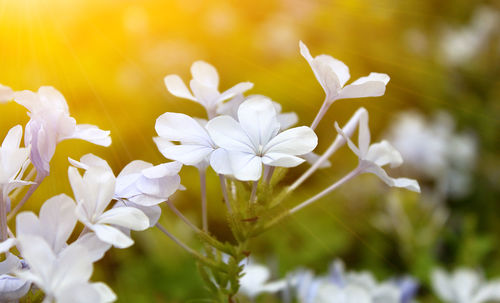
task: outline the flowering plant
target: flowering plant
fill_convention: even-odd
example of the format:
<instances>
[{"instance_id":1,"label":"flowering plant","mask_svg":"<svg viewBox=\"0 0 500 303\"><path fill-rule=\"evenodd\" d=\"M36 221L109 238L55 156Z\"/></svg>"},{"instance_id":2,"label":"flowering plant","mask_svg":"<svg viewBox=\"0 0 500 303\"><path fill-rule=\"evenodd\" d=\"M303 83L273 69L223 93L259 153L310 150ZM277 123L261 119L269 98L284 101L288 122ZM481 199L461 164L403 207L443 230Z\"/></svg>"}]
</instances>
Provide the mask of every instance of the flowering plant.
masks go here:
<instances>
[{"instance_id":1,"label":"flowering plant","mask_svg":"<svg viewBox=\"0 0 500 303\"><path fill-rule=\"evenodd\" d=\"M16 92L4 86L0 87L2 101L13 100L28 109L30 120L24 130L24 147L20 147L22 127L18 125L9 131L0 149L0 252L6 254L0 268L4 276L1 295L3 300L15 301L27 294L43 296L45 302L110 302L117 298L106 284L90 282L92 264L101 258L110 247L125 248L134 244L129 231L156 227L198 260L200 273L216 302L236 302L245 271L243 262L250 254L249 241L286 218L327 195L346 182L363 173L373 173L389 186L400 187L419 192L420 188L415 180L390 177L382 167L388 164L392 167L402 165L402 156L386 141L370 144L367 109L360 108L342 128L335 121L336 138L321 156L313 153L319 140L314 131L333 102L339 99L382 96L390 76L374 72L345 86L350 76L348 66L328 55L313 56L301 41L300 50L325 92L326 98L311 126L291 127L298 121L295 113L281 113L281 106L263 95L246 96L242 94L253 87L253 83L243 82L221 93L218 88L219 76L215 68L206 62L196 61L191 68L190 91L178 75L165 76L166 87L172 95L200 103L206 110L208 120L193 118L185 114L168 112L157 118L155 128L159 137L153 138L159 150L170 162L156 165L140 160L131 161L116 177L106 161L92 154L85 155L78 161L71 159L68 174L74 198L64 195L55 196L43 203L38 216L31 212L18 212L49 173L51 159L59 142L66 139L81 139L103 146L111 145L110 133L91 125L79 124L69 114L68 106L62 94L52 87L42 87L36 92L26 91ZM346 143L359 159L358 166L339 180L312 197L292 207L286 205L286 198L317 170L328 166L328 159ZM181 186L179 173L183 165L195 166L200 172L202 227L188 220L169 199ZM223 242L210 233L206 204L215 200L207 195L207 169L211 169L218 175L228 224L234 238L234 242ZM199 236L204 248L202 252L190 248L158 223L162 203L166 205ZM311 166L292 184L283 186L281 181L289 169L307 161ZM10 230L7 223L15 218L15 233ZM358 129L358 147L350 139ZM18 199L24 187L28 187L23 197ZM80 234L69 243L70 235Z\"/></svg>"}]
</instances>

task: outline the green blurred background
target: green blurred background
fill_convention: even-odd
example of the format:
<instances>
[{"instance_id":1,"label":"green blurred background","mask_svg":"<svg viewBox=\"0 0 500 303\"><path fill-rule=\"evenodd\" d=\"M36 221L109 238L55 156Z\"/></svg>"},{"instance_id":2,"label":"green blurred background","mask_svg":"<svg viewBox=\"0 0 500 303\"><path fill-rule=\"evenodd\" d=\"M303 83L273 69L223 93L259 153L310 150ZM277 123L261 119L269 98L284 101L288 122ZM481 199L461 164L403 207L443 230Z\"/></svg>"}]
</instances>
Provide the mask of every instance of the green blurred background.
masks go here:
<instances>
[{"instance_id":1,"label":"green blurred background","mask_svg":"<svg viewBox=\"0 0 500 303\"><path fill-rule=\"evenodd\" d=\"M370 126L374 142L384 137L401 111L415 110L428 117L445 110L455 121L455 132L469 132L474 138L477 154L473 165L467 172L470 182L467 192L457 197L449 195L434 196L436 181L416 175L426 191L421 196L386 187L374 176L362 176L253 242L251 255L272 268L276 277L283 277L289 270L305 266L323 273L334 258L343 258L350 269L371 269L380 279L407 272L422 280L421 302L436 302L427 285L430 269L437 265L454 267L461 265L483 268L488 277L500 276L499 224L500 204L499 140L500 94L500 5L499 1L367 0L323 1L278 0L226 1L178 0L174 1L76 0L0 0L0 83L16 89L36 90L41 85L53 85L65 95L72 115L80 123L91 123L111 131L113 143L109 149L78 141L60 143L52 163L51 175L34 195L28 208L35 209L47 198L61 192L71 193L67 179L67 156L77 159L82 155L91 152L105 158L117 173L131 160L140 159L157 164L165 162L153 142L155 118L166 111L181 112L204 118L204 110L194 103L173 97L164 89L163 76L175 73L188 80L191 62L204 59L218 68L223 90L239 82L250 81L256 84L251 92L267 95L283 105L284 111L296 111L303 125L310 124L323 100L323 92L308 65L298 52L298 40L305 41L314 56L326 52L350 66L352 80L373 71L387 73L391 79L384 97L341 101L334 104L316 131L321 139L317 151L323 151L335 136L333 121L344 123L359 106L365 106L370 113ZM206 295L192 259L155 229L133 235L137 244L128 250L113 249L96 266L95 280L103 279L117 292L120 302L201 302ZM318 173L301 187L288 203L298 203L335 181L357 164L354 156L345 148L331 158L332 167ZM187 166L180 175L187 191L176 194L175 202L194 222L199 222L199 187L196 169ZM228 238L216 175L209 175L209 210L211 231L223 239ZM0 133L3 137L11 126L29 121L24 109L13 103L1 106ZM185 226L165 208L162 221L174 234L195 247L200 245ZM475 27L487 31L476 45L465 38L455 46L447 38ZM290 172L286 179L291 182L305 169L306 165Z\"/></svg>"}]
</instances>

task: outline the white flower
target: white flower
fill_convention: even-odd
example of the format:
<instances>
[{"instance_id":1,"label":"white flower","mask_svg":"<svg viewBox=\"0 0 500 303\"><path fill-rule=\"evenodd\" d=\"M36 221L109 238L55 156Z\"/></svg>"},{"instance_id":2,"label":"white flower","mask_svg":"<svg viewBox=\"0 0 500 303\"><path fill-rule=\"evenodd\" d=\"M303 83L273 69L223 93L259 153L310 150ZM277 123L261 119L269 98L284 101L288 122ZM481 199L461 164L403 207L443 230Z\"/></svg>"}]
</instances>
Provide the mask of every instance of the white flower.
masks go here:
<instances>
[{"instance_id":1,"label":"white flower","mask_svg":"<svg viewBox=\"0 0 500 303\"><path fill-rule=\"evenodd\" d=\"M174 160L186 165L195 166L202 169L207 167L212 154L217 147L210 137L205 127L200 124L200 121L194 119L184 114L178 113L171 113L167 112L156 119L155 129L160 137L154 138L154 140L162 154L168 159ZM170 141L177 141L181 144L174 144ZM230 173L227 170L223 173Z\"/></svg>"},{"instance_id":2,"label":"white flower","mask_svg":"<svg viewBox=\"0 0 500 303\"><path fill-rule=\"evenodd\" d=\"M500 280L496 280L491 282L486 282L481 274L473 270L465 268L460 268L449 274L441 269L437 269L433 271L431 279L433 288L440 299L448 303L483 303L493 301L500 301Z\"/></svg>"},{"instance_id":3,"label":"white flower","mask_svg":"<svg viewBox=\"0 0 500 303\"><path fill-rule=\"evenodd\" d=\"M339 99L383 96L385 92L385 88L390 79L387 74L371 72L368 76L359 78L350 84L345 86L350 77L349 68L342 62L328 55L320 55L312 57L306 45L301 41L299 42L301 54L307 61L311 67L317 79L324 90L326 95L325 101L330 104Z\"/></svg>"},{"instance_id":4,"label":"white flower","mask_svg":"<svg viewBox=\"0 0 500 303\"><path fill-rule=\"evenodd\" d=\"M63 249L59 254L55 254L48 243L42 238L37 236L24 234L18 238L20 250L25 260L29 264L29 269L25 270L20 269L15 271L16 275L24 280L31 281L44 291L45 296L44 302L53 302L54 300L59 303L69 302L111 302L116 300L116 296L109 287L102 283L90 283L89 279L92 273L92 261L89 256L85 247L78 244L72 244Z\"/></svg>"},{"instance_id":5,"label":"white flower","mask_svg":"<svg viewBox=\"0 0 500 303\"><path fill-rule=\"evenodd\" d=\"M96 234L99 239L116 247L121 248L125 248L133 244L133 240L124 234L116 227L112 225L134 230L143 230L149 227L149 221L145 214L137 208L129 207L120 207L107 210L106 209L113 198L115 191L115 177L110 170L100 167L89 167L85 172L83 178L75 167L69 167L68 172L69 178L77 204L76 213L79 220L86 226Z\"/></svg>"},{"instance_id":6,"label":"white flower","mask_svg":"<svg viewBox=\"0 0 500 303\"><path fill-rule=\"evenodd\" d=\"M30 120L26 126L25 135L25 145L31 145L31 153L30 158L38 173L44 176L48 174L50 169L50 161L55 152L56 146L60 141L67 139L82 139L92 143L104 146L108 146L112 143L109 135L109 131L104 131L92 125L82 124L77 125L75 119L70 117L68 106L64 97L61 93L54 88L49 86L41 86L37 93L26 91L16 92L14 100L28 109L29 111Z\"/></svg>"},{"instance_id":7,"label":"white flower","mask_svg":"<svg viewBox=\"0 0 500 303\"><path fill-rule=\"evenodd\" d=\"M165 201L176 191L180 188L180 178L178 174L182 166L181 162L174 162L166 163L155 166L147 162L139 160L135 160L125 166L116 179L115 199L126 199L136 204L146 206L153 206Z\"/></svg>"},{"instance_id":8,"label":"white flower","mask_svg":"<svg viewBox=\"0 0 500 303\"><path fill-rule=\"evenodd\" d=\"M403 160L399 152L388 142L384 140L378 143L370 144L370 132L368 126L368 113L364 112L359 118L358 135L358 147L356 147L349 137L344 132L339 126L337 122L334 123L338 133L342 135L347 142L350 149L358 156L359 160L358 170L367 173L372 173L376 175L389 186L405 188L416 192L420 192L420 188L416 180L405 178L390 178L382 167L388 164L392 167L396 167L401 165Z\"/></svg>"},{"instance_id":9,"label":"white flower","mask_svg":"<svg viewBox=\"0 0 500 303\"><path fill-rule=\"evenodd\" d=\"M8 195L12 190L18 187L31 184L31 182L21 180L25 168L28 163L29 148L19 148L22 135L22 127L18 125L10 129L0 148L0 188L2 192L2 198L7 204Z\"/></svg>"},{"instance_id":10,"label":"white flower","mask_svg":"<svg viewBox=\"0 0 500 303\"><path fill-rule=\"evenodd\" d=\"M3 103L12 100L14 97L14 91L9 87L0 84L0 103Z\"/></svg>"},{"instance_id":11,"label":"white flower","mask_svg":"<svg viewBox=\"0 0 500 303\"><path fill-rule=\"evenodd\" d=\"M202 105L206 109L209 119L215 116L218 105L224 101L240 93L242 93L252 88L253 84L249 82L244 82L237 84L224 92L220 93L218 89L219 81L219 76L216 69L211 65L202 61L195 61L191 67L191 73L193 78L190 82L191 93L178 75L169 75L165 77L164 81L168 91L175 96L196 102Z\"/></svg>"},{"instance_id":12,"label":"white flower","mask_svg":"<svg viewBox=\"0 0 500 303\"><path fill-rule=\"evenodd\" d=\"M238 109L241 104L247 99L252 98L256 96L266 97L261 95L251 95L245 98L243 94L239 94L227 102L223 103L218 107L217 112L218 115L227 115L232 117L237 120L238 118ZM298 121L298 117L296 113L292 112L282 113L282 108L280 104L274 101L272 101L274 107L277 115L277 119L280 126L280 130L285 130L295 125Z\"/></svg>"},{"instance_id":13,"label":"white flower","mask_svg":"<svg viewBox=\"0 0 500 303\"><path fill-rule=\"evenodd\" d=\"M213 141L221 148L227 151L226 157L217 158L212 155L210 163L216 172L219 167L229 163L234 176L240 180L258 180L262 173L262 164L271 166L294 167L305 161L296 155L302 155L312 151L317 146L317 135L308 127L296 127L279 133L280 127L276 117L276 112L272 103L269 99L260 96L256 96L242 103L238 110L238 121L228 116L220 116L208 121L207 129Z\"/></svg>"}]
</instances>

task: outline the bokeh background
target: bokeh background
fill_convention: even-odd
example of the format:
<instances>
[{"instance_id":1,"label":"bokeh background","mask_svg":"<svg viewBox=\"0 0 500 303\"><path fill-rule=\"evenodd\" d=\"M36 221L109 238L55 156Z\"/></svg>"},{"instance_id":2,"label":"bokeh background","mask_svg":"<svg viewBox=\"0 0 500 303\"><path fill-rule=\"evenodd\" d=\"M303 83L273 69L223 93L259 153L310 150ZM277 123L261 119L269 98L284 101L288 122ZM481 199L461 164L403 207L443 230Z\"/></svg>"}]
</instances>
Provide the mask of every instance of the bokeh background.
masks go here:
<instances>
[{"instance_id":1,"label":"bokeh background","mask_svg":"<svg viewBox=\"0 0 500 303\"><path fill-rule=\"evenodd\" d=\"M467 266L483 269L487 277L500 277L500 200L500 122L500 3L496 1L450 0L445 1L421 0L348 0L342 1L308 0L203 1L199 0L106 0L0 0L0 82L17 90L26 89L35 90L42 85L53 85L66 96L72 116L80 123L91 123L111 131L113 143L110 148L97 147L85 142L69 141L61 143L52 162L51 174L34 196L27 208L37 209L46 198L62 192L71 193L67 177L68 156L78 159L83 154L92 152L106 159L117 173L131 160L140 159L157 164L165 162L152 141L155 120L160 114L169 111L205 117L200 105L171 96L164 87L163 76L177 73L186 81L190 79L189 68L194 60L204 60L216 66L220 74L222 90L245 80L256 84L251 92L267 95L283 105L284 111L296 111L303 125L310 124L323 100L323 92L298 50L298 40L305 41L314 56L325 52L348 64L353 80L374 71L390 74L391 80L383 97L340 101L334 104L316 131L321 139L317 151L323 151L335 136L333 121L344 123L359 106L365 106L370 113L370 126L374 140L392 138L406 154L407 164L391 174L418 178L423 188L422 195L388 188L373 176L362 176L253 242L251 255L272 268L277 278L298 267L308 267L322 274L335 258L342 258L350 269L368 269L381 279L408 272L422 281L420 293L423 302L437 302L428 286L430 270L438 265L448 268ZM96 265L95 280L106 280L118 295L120 302L202 302L206 295L192 259L155 229L135 234L136 245L126 250L113 249ZM287 204L298 203L332 183L356 165L356 159L346 148L330 159L333 166L319 172L299 189ZM175 203L195 222L199 222L199 187L196 169L188 167L182 170L182 183L189 189L174 196ZM215 176L209 175L209 210L211 231L222 239L230 240L224 219L224 210ZM28 121L25 110L15 103L1 106L0 133L3 137L11 126ZM186 226L165 208L162 221L173 233L194 247L200 246ZM290 173L286 180L292 181L305 169L306 164ZM271 302L271 298L261 297L262 302Z\"/></svg>"}]
</instances>

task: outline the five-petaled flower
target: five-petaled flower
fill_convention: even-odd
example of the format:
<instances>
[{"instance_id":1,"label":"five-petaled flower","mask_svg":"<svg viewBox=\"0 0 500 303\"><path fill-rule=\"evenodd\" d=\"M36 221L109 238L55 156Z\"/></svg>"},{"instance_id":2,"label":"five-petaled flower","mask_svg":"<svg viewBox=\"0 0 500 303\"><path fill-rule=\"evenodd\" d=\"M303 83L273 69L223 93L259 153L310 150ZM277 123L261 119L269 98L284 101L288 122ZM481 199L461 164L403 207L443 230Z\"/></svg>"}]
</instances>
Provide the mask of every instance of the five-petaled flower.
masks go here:
<instances>
[{"instance_id":1,"label":"five-petaled flower","mask_svg":"<svg viewBox=\"0 0 500 303\"><path fill-rule=\"evenodd\" d=\"M239 83L225 91L221 93L218 89L219 83L219 76L215 67L203 61L197 61L192 64L191 68L192 80L189 82L192 94L182 80L178 75L169 75L164 78L164 81L168 91L175 96L196 102L202 105L206 110L209 118L213 118L216 114L217 108L222 102L248 90L253 87L253 83L247 82Z\"/></svg>"},{"instance_id":2,"label":"five-petaled flower","mask_svg":"<svg viewBox=\"0 0 500 303\"><path fill-rule=\"evenodd\" d=\"M235 178L241 180L258 180L262 173L262 163L269 166L292 167L302 164L305 160L296 156L312 152L317 144L317 137L313 130L306 126L292 128L280 133L280 125L276 116L276 112L271 100L262 96L255 96L242 103L238 110L238 121L229 116L220 116L208 121L207 128L211 138L219 148L226 151L227 157L211 157L211 165L217 172L219 167L226 167L228 163Z\"/></svg>"}]
</instances>

